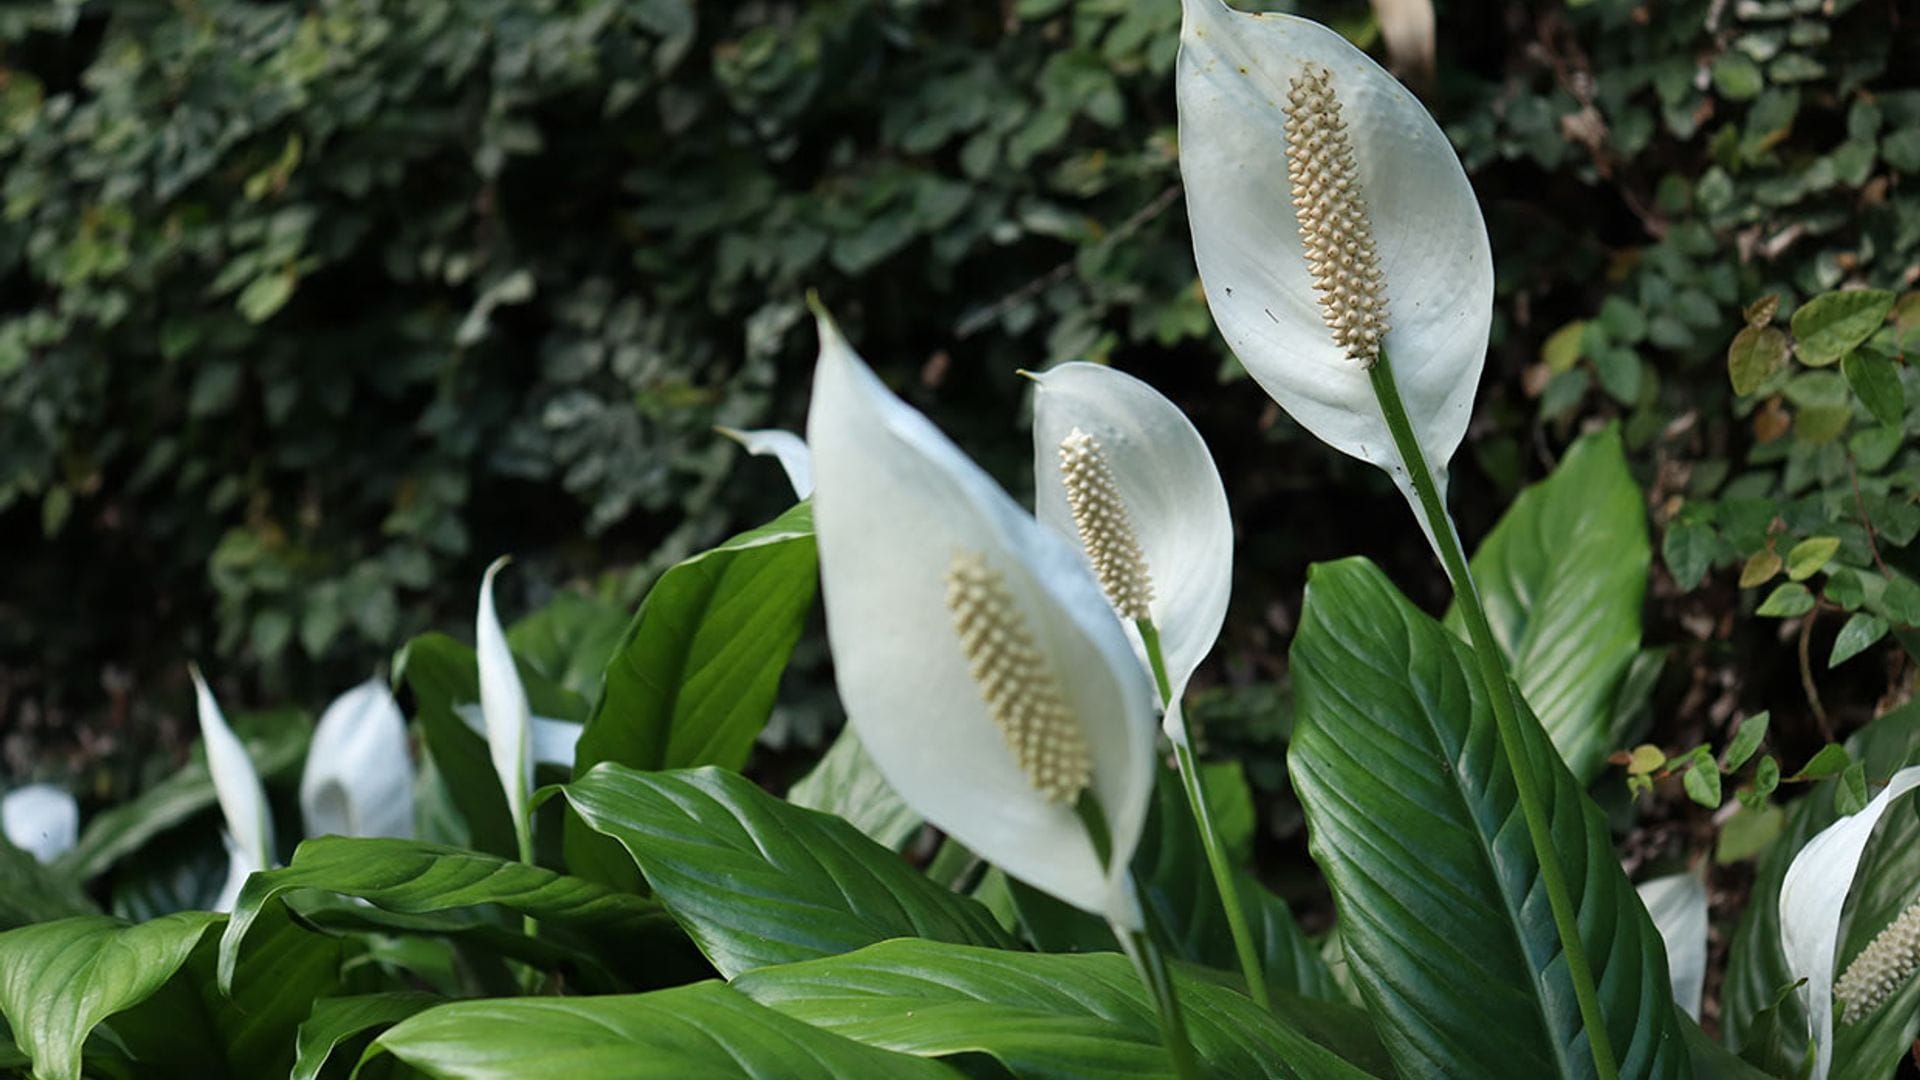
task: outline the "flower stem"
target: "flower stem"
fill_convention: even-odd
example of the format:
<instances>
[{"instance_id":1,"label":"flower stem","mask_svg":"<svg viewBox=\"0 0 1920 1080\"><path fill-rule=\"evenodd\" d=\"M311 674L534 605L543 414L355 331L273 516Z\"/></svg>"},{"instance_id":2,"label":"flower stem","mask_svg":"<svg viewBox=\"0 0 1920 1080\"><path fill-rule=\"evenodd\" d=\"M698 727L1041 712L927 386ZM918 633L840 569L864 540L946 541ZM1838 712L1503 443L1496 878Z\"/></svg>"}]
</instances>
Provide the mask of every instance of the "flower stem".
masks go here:
<instances>
[{"instance_id":1,"label":"flower stem","mask_svg":"<svg viewBox=\"0 0 1920 1080\"><path fill-rule=\"evenodd\" d=\"M1457 531L1448 515L1395 383L1384 347L1370 373L1373 389L1397 449L1408 473L1468 628L1471 644L1495 719L1498 737L1515 783L1515 789L1538 862L1599 1080L1617 1080L1618 1070L1590 966L1579 932L1571 895L1553 844L1539 779L1523 756L1520 715L1514 704L1514 689L1471 577Z\"/></svg>"},{"instance_id":2,"label":"flower stem","mask_svg":"<svg viewBox=\"0 0 1920 1080\"><path fill-rule=\"evenodd\" d=\"M1110 916L1109 927L1141 978L1158 1014L1164 1043L1178 1080L1201 1080L1169 967L1157 945L1145 931L1128 927ZM1082 794L1075 806L1075 811L1087 829L1088 837L1100 861L1105 864L1112 859L1112 844L1104 813L1095 794L1089 790ZM1133 881L1130 876L1126 879L1131 888Z\"/></svg>"},{"instance_id":3,"label":"flower stem","mask_svg":"<svg viewBox=\"0 0 1920 1080\"><path fill-rule=\"evenodd\" d=\"M1164 709L1176 715L1181 732L1173 741L1178 770L1224 910L1249 997L1264 1010L1272 1008L1264 971L1247 923L1237 882L1219 835L1198 765L1193 755L1186 717L1173 700L1157 628L1149 618L1134 622L1142 638Z\"/></svg>"},{"instance_id":4,"label":"flower stem","mask_svg":"<svg viewBox=\"0 0 1920 1080\"><path fill-rule=\"evenodd\" d=\"M1200 1080L1201 1076L1187 1030L1169 965L1160 949L1144 931L1130 929L1112 922L1113 933L1141 977L1158 1013L1164 1044L1173 1066L1174 1074L1180 1080Z\"/></svg>"}]
</instances>

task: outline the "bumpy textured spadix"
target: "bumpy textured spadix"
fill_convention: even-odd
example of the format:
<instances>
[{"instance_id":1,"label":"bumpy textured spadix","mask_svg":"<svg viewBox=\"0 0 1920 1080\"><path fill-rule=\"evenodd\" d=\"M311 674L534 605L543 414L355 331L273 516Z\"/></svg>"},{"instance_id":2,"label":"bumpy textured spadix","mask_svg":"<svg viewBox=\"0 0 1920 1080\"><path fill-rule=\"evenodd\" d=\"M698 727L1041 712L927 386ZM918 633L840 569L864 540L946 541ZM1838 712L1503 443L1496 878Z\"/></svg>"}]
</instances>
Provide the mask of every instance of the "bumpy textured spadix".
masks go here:
<instances>
[{"instance_id":1,"label":"bumpy textured spadix","mask_svg":"<svg viewBox=\"0 0 1920 1080\"><path fill-rule=\"evenodd\" d=\"M1842 1022L1849 1024L1859 1022L1883 1003L1920 969L1920 903L1907 908L1871 941L1869 945L1849 965L1834 987L1834 995L1844 1006Z\"/></svg>"},{"instance_id":2,"label":"bumpy textured spadix","mask_svg":"<svg viewBox=\"0 0 1920 1080\"><path fill-rule=\"evenodd\" d=\"M1246 369L1296 421L1332 447L1386 469L1405 490L1410 484L1374 397L1365 364L1384 345L1417 438L1444 491L1444 470L1465 432L1488 341L1493 301L1493 267L1487 235L1476 200L1450 142L1413 94L1335 31L1292 15L1236 13L1219 0L1185 0L1177 78L1181 166L1198 268L1212 316Z\"/></svg>"},{"instance_id":3,"label":"bumpy textured spadix","mask_svg":"<svg viewBox=\"0 0 1920 1080\"><path fill-rule=\"evenodd\" d=\"M1374 364L1387 327L1386 291L1354 157L1328 69L1309 61L1290 82L1286 117L1288 175L1304 254L1327 328L1348 357L1368 366Z\"/></svg>"},{"instance_id":4,"label":"bumpy textured spadix","mask_svg":"<svg viewBox=\"0 0 1920 1080\"><path fill-rule=\"evenodd\" d=\"M1097 440L1076 426L1058 445L1059 466L1075 528L1101 587L1118 614L1129 620L1149 619L1152 594L1151 574L1112 472Z\"/></svg>"},{"instance_id":5,"label":"bumpy textured spadix","mask_svg":"<svg viewBox=\"0 0 1920 1080\"><path fill-rule=\"evenodd\" d=\"M1835 994L1834 975L1846 901L1875 827L1894 802L1920 785L1920 766L1911 766L1894 773L1887 785L1859 812L1838 820L1808 841L1795 856L1783 880L1779 898L1781 945L1791 976L1806 980L1799 992L1807 1013L1815 1057L1813 1080L1826 1080L1834 1066L1833 998ZM1850 1062L1842 1064L1867 1074L1890 1063Z\"/></svg>"},{"instance_id":6,"label":"bumpy textured spadix","mask_svg":"<svg viewBox=\"0 0 1920 1080\"><path fill-rule=\"evenodd\" d=\"M1179 702L1192 675L1215 643L1228 605L1233 557L1233 533L1227 498L1215 464L1199 434L1179 408L1140 379L1105 366L1074 361L1038 374L1034 409L1036 513L1042 522L1061 536L1079 539L1087 563L1098 571L1119 561L1088 538L1072 489L1079 483L1124 510L1128 533L1138 545L1143 576L1151 570L1150 590L1138 589L1160 638L1172 695L1163 720L1167 735L1178 742L1188 737ZM1106 481L1075 481L1076 467L1061 450L1077 433L1098 450ZM1145 672L1151 672L1135 622L1139 609L1122 605L1109 589L1114 611Z\"/></svg>"},{"instance_id":7,"label":"bumpy textured spadix","mask_svg":"<svg viewBox=\"0 0 1920 1080\"><path fill-rule=\"evenodd\" d=\"M1063 696L1057 678L1028 631L1002 576L979 553L956 553L947 575L947 602L960 645L991 716L1021 768L1038 791L1050 800L1070 803L1088 787L1092 768L1080 725Z\"/></svg>"},{"instance_id":8,"label":"bumpy textured spadix","mask_svg":"<svg viewBox=\"0 0 1920 1080\"><path fill-rule=\"evenodd\" d=\"M889 784L916 812L1007 874L1072 904L1137 929L1142 919L1126 873L1151 798L1154 728L1151 689L1099 587L1073 546L1035 521L925 418L887 391L824 316L807 431L815 479L813 502L822 590L837 686L853 730ZM1111 856L1100 859L1072 800L1082 787L1097 802L1111 838ZM1077 731L1083 750L1061 743L1023 751L1002 735L1002 725L1060 738ZM1042 702L1046 719L1036 722L1015 715Z\"/></svg>"}]
</instances>

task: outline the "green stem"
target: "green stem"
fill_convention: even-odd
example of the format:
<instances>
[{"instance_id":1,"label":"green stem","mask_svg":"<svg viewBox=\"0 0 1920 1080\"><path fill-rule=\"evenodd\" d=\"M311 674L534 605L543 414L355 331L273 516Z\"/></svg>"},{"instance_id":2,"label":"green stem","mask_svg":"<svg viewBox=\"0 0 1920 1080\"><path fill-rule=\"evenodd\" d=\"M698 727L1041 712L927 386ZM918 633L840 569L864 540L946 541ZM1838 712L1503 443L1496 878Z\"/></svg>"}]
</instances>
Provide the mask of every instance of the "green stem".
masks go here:
<instances>
[{"instance_id":1,"label":"green stem","mask_svg":"<svg viewBox=\"0 0 1920 1080\"><path fill-rule=\"evenodd\" d=\"M1442 500L1395 383L1384 347L1370 373L1372 385L1391 435L1407 471L1468 627L1471 644L1495 719L1498 736L1508 764L1546 890L1599 1080L1617 1080L1618 1069L1590 967L1578 930L1572 899L1554 846L1537 776L1524 758L1519 715L1512 698L1515 693L1476 590L1457 533Z\"/></svg>"},{"instance_id":2,"label":"green stem","mask_svg":"<svg viewBox=\"0 0 1920 1080\"><path fill-rule=\"evenodd\" d=\"M1158 1014L1164 1043L1178 1080L1201 1080L1168 964L1158 947L1144 931L1131 929L1110 918L1109 925L1116 939L1140 975ZM1104 814L1094 793L1087 789L1075 804L1076 812L1087 829L1089 839L1102 866L1109 864L1112 857L1112 845Z\"/></svg>"},{"instance_id":3,"label":"green stem","mask_svg":"<svg viewBox=\"0 0 1920 1080\"><path fill-rule=\"evenodd\" d=\"M1163 1040L1178 1080L1200 1080L1202 1074L1197 1064L1169 967L1163 954L1147 933L1111 923L1113 932L1134 965L1155 1004L1163 1034Z\"/></svg>"},{"instance_id":4,"label":"green stem","mask_svg":"<svg viewBox=\"0 0 1920 1080\"><path fill-rule=\"evenodd\" d=\"M1185 715L1174 702L1157 629L1150 619L1139 619L1135 624L1141 635L1164 709L1177 715L1181 732L1173 741L1178 770L1226 916L1230 932L1250 998L1263 1009L1272 1008L1264 971L1248 926L1233 869L1226 856L1193 752Z\"/></svg>"}]
</instances>

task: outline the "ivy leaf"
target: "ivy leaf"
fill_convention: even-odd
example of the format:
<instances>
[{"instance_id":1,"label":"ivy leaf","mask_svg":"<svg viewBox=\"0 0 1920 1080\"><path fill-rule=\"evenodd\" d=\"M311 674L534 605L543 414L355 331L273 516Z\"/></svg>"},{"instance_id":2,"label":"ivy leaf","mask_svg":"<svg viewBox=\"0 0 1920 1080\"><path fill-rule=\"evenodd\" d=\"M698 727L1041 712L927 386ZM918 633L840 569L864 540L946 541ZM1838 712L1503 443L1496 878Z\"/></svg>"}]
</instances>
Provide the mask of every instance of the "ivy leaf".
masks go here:
<instances>
[{"instance_id":1,"label":"ivy leaf","mask_svg":"<svg viewBox=\"0 0 1920 1080\"><path fill-rule=\"evenodd\" d=\"M1770 713L1763 711L1747 718L1740 725L1725 752L1724 767L1727 771L1735 771L1742 767L1765 738L1770 720Z\"/></svg>"},{"instance_id":2,"label":"ivy leaf","mask_svg":"<svg viewBox=\"0 0 1920 1080\"><path fill-rule=\"evenodd\" d=\"M1787 583L1779 586L1768 596L1756 610L1755 614L1764 617L1787 618L1798 617L1811 611L1815 605L1815 599L1805 586L1797 583Z\"/></svg>"},{"instance_id":3,"label":"ivy leaf","mask_svg":"<svg viewBox=\"0 0 1920 1080\"><path fill-rule=\"evenodd\" d=\"M1822 294L1811 299L1794 312L1791 322L1797 352L1802 362L1815 367L1831 365L1862 343L1884 323L1895 302L1895 294L1884 290L1860 289Z\"/></svg>"},{"instance_id":4,"label":"ivy leaf","mask_svg":"<svg viewBox=\"0 0 1920 1080\"><path fill-rule=\"evenodd\" d=\"M1796 582L1804 581L1823 569L1838 551L1840 544L1839 538L1827 536L1807 538L1795 545L1788 553L1785 563L1790 580Z\"/></svg>"},{"instance_id":5,"label":"ivy leaf","mask_svg":"<svg viewBox=\"0 0 1920 1080\"><path fill-rule=\"evenodd\" d=\"M1835 667L1856 656L1880 640L1888 632L1889 626L1884 619L1866 612L1856 612L1850 616L1835 639L1829 659L1829 668Z\"/></svg>"},{"instance_id":6,"label":"ivy leaf","mask_svg":"<svg viewBox=\"0 0 1920 1080\"><path fill-rule=\"evenodd\" d=\"M1780 330L1762 325L1745 327L1736 335L1728 350L1728 371L1734 392L1742 396L1752 394L1784 368L1789 354L1788 338Z\"/></svg>"},{"instance_id":7,"label":"ivy leaf","mask_svg":"<svg viewBox=\"0 0 1920 1080\"><path fill-rule=\"evenodd\" d=\"M1846 354L1842 362L1842 371L1848 383L1873 415L1884 424L1897 427L1903 423L1906 405L1904 392L1896 366L1884 356L1861 349L1854 349Z\"/></svg>"}]
</instances>

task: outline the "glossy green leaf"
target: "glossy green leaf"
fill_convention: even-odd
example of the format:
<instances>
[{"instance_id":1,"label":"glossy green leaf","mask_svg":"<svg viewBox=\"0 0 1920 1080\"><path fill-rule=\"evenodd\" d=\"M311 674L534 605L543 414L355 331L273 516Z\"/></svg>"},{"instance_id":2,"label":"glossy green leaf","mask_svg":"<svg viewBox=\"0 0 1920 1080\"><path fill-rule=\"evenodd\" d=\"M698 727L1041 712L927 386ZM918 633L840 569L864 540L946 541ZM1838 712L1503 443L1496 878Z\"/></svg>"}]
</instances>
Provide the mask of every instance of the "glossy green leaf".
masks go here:
<instances>
[{"instance_id":1,"label":"glossy green leaf","mask_svg":"<svg viewBox=\"0 0 1920 1080\"><path fill-rule=\"evenodd\" d=\"M1829 742L1812 756L1801 769L1788 778L1791 782L1819 780L1837 775L1845 769L1852 760L1848 747Z\"/></svg>"},{"instance_id":2,"label":"glossy green leaf","mask_svg":"<svg viewBox=\"0 0 1920 1080\"><path fill-rule=\"evenodd\" d=\"M380 1035L366 1057L385 1052L438 1080L685 1080L708 1077L779 1077L783 1080L841 1080L858 1076L926 1080L959 1075L939 1064L862 1045L784 1016L719 983L707 982L648 994L578 998L529 998L455 1002L419 1013Z\"/></svg>"},{"instance_id":3,"label":"glossy green leaf","mask_svg":"<svg viewBox=\"0 0 1920 1080\"><path fill-rule=\"evenodd\" d=\"M1010 948L1013 943L981 904L942 888L843 820L782 802L738 774L716 768L645 773L606 762L564 788L568 800L589 827L622 843L653 891L725 977L767 965L836 954L891 937L909 936Z\"/></svg>"},{"instance_id":4,"label":"glossy green leaf","mask_svg":"<svg viewBox=\"0 0 1920 1080\"><path fill-rule=\"evenodd\" d=\"M817 562L810 503L802 502L773 521L673 566L652 586L606 668L604 689L581 735L574 764L576 778L602 761L648 770L716 765L736 770L743 765L772 708L781 675L812 606L817 587ZM638 882L618 848L568 819L567 858L575 873L629 889Z\"/></svg>"},{"instance_id":5,"label":"glossy green leaf","mask_svg":"<svg viewBox=\"0 0 1920 1080\"><path fill-rule=\"evenodd\" d=\"M1610 428L1577 441L1548 479L1523 491L1477 551L1470 564L1496 638L1525 697L1578 779L1589 782L1605 764L1612 702L1642 640L1640 615L1651 555L1642 497L1629 472L1617 428ZM1464 637L1463 616L1450 610L1446 624Z\"/></svg>"},{"instance_id":6,"label":"glossy green leaf","mask_svg":"<svg viewBox=\"0 0 1920 1080\"><path fill-rule=\"evenodd\" d=\"M1840 548L1840 540L1830 536L1816 536L1801 541L1793 546L1786 557L1785 564L1790 580L1797 582L1804 581L1825 568Z\"/></svg>"},{"instance_id":7,"label":"glossy green leaf","mask_svg":"<svg viewBox=\"0 0 1920 1080\"><path fill-rule=\"evenodd\" d=\"M608 967L627 972L645 971L647 943L669 928L667 916L650 900L536 867L467 850L398 839L324 837L303 842L288 867L255 875L242 891L220 945L220 980L227 985L251 926L273 900L290 890L317 889L359 899L387 911L403 914L425 914L494 904L537 920L547 929L567 929L593 939Z\"/></svg>"},{"instance_id":8,"label":"glossy green leaf","mask_svg":"<svg viewBox=\"0 0 1920 1080\"><path fill-rule=\"evenodd\" d=\"M1813 297L1794 312L1791 325L1800 359L1810 366L1825 366L1833 363L1863 342L1884 323L1896 296L1884 290L1858 289L1828 293Z\"/></svg>"},{"instance_id":9,"label":"glossy green leaf","mask_svg":"<svg viewBox=\"0 0 1920 1080\"><path fill-rule=\"evenodd\" d=\"M0 931L36 922L49 921L79 915L98 914L98 909L79 888L77 883L55 868L41 864L30 854L15 847L0 836Z\"/></svg>"},{"instance_id":10,"label":"glossy green leaf","mask_svg":"<svg viewBox=\"0 0 1920 1080\"><path fill-rule=\"evenodd\" d=\"M1724 768L1730 772L1740 769L1764 741L1770 722L1770 712L1763 711L1748 717L1741 722L1726 749L1723 758Z\"/></svg>"},{"instance_id":11,"label":"glossy green leaf","mask_svg":"<svg viewBox=\"0 0 1920 1080\"><path fill-rule=\"evenodd\" d=\"M987 1053L1017 1076L1028 1078L1127 1078L1170 1074L1154 1008L1129 961L1117 954L1059 955L1019 953L904 939L880 943L850 954L759 970L736 979L733 986L759 1002L827 1031L891 1050L932 1057L971 1053ZM1275 1014L1264 1012L1240 994L1208 982L1179 977L1178 989L1195 1051L1205 1075L1238 1080L1267 1077L1357 1078L1366 1076Z\"/></svg>"},{"instance_id":12,"label":"glossy green leaf","mask_svg":"<svg viewBox=\"0 0 1920 1080\"><path fill-rule=\"evenodd\" d=\"M1772 1005L1779 990L1791 981L1780 945L1778 903L1781 883L1793 857L1808 840L1839 817L1834 805L1840 788L1836 779L1814 785L1805 796L1790 804L1783 833L1756 864L1753 886L1730 945L1722 991L1722 1020L1725 1040L1736 1049L1744 1049L1757 1015ZM1839 764L1825 775L1835 778L1844 768L1848 752L1860 761L1868 778L1879 783L1906 765L1920 764L1920 703L1911 703L1886 714L1851 735L1845 748L1832 747L1815 758L1839 756ZM1796 995L1789 995L1779 1008L1778 1034L1795 1060L1805 1051L1808 1021ZM1868 938L1856 938L1859 928L1850 923L1843 927L1839 960L1844 963L1880 926L1866 927ZM1902 817L1911 822L1917 815L1889 815L1887 826ZM1836 1050L1849 1029L1842 1025L1836 1040Z\"/></svg>"},{"instance_id":13,"label":"glossy green leaf","mask_svg":"<svg viewBox=\"0 0 1920 1080\"><path fill-rule=\"evenodd\" d=\"M549 681L590 702L599 695L607 661L623 639L629 619L623 610L600 600L572 592L560 592L544 606L520 619L507 632L508 643L515 655Z\"/></svg>"},{"instance_id":14,"label":"glossy green leaf","mask_svg":"<svg viewBox=\"0 0 1920 1080\"><path fill-rule=\"evenodd\" d=\"M215 794L202 747L197 744L187 765L131 800L97 814L88 822L75 847L55 862L58 871L82 882L97 876L159 834L215 806ZM234 725L260 777L267 782L292 774L301 762L312 733L311 722L295 710L282 710L233 717Z\"/></svg>"},{"instance_id":15,"label":"glossy green leaf","mask_svg":"<svg viewBox=\"0 0 1920 1080\"><path fill-rule=\"evenodd\" d=\"M1352 559L1313 568L1291 659L1299 712L1288 764L1309 825L1310 849L1332 887L1349 968L1368 1002L1383 1040L1404 1075L1450 1074L1471 1061L1477 1077L1591 1076L1592 1064L1538 869L1480 677L1467 646L1412 606L1370 562ZM1554 849L1559 853L1623 1077L1684 1077L1687 1058L1673 1005L1661 940L1621 870L1604 818L1560 760L1538 724L1522 709L1520 755L1541 780Z\"/></svg>"},{"instance_id":16,"label":"glossy green leaf","mask_svg":"<svg viewBox=\"0 0 1920 1080\"><path fill-rule=\"evenodd\" d=\"M1815 599L1805 585L1797 583L1787 583L1776 587L1756 609L1755 614L1762 617L1789 618L1805 615L1815 607Z\"/></svg>"},{"instance_id":17,"label":"glossy green leaf","mask_svg":"<svg viewBox=\"0 0 1920 1080\"><path fill-rule=\"evenodd\" d=\"M850 727L843 730L813 768L791 786L786 797L792 804L841 817L883 846L897 850L918 833L923 820L892 790Z\"/></svg>"},{"instance_id":18,"label":"glossy green leaf","mask_svg":"<svg viewBox=\"0 0 1920 1080\"><path fill-rule=\"evenodd\" d=\"M0 1008L13 1032L14 1041L34 1062L35 1074L43 1080L79 1080L82 1043L102 1020L147 998L169 980L187 960L205 932L221 918L207 912L183 912L136 925L101 916L85 916L27 926L0 934Z\"/></svg>"},{"instance_id":19,"label":"glossy green leaf","mask_svg":"<svg viewBox=\"0 0 1920 1080\"><path fill-rule=\"evenodd\" d=\"M1866 612L1856 612L1851 615L1836 636L1828 661L1830 669L1858 655L1887 635L1889 625L1885 620Z\"/></svg>"},{"instance_id":20,"label":"glossy green leaf","mask_svg":"<svg viewBox=\"0 0 1920 1080\"><path fill-rule=\"evenodd\" d=\"M393 991L314 1001L310 1017L298 1028L296 1061L289 1080L318 1080L330 1057L345 1044L349 1045L442 1002L440 998L431 994L407 991Z\"/></svg>"},{"instance_id":21,"label":"glossy green leaf","mask_svg":"<svg viewBox=\"0 0 1920 1080\"><path fill-rule=\"evenodd\" d=\"M1842 371L1850 386L1876 419L1889 426L1897 427L1903 423L1906 406L1905 396L1899 374L1893 362L1876 353L1854 349L1847 353L1842 362Z\"/></svg>"},{"instance_id":22,"label":"glossy green leaf","mask_svg":"<svg viewBox=\"0 0 1920 1080\"><path fill-rule=\"evenodd\" d=\"M1785 333L1773 328L1749 326L1735 335L1728 352L1728 367L1731 384L1735 394L1748 395L1756 391L1785 366L1789 353L1789 345Z\"/></svg>"}]
</instances>

